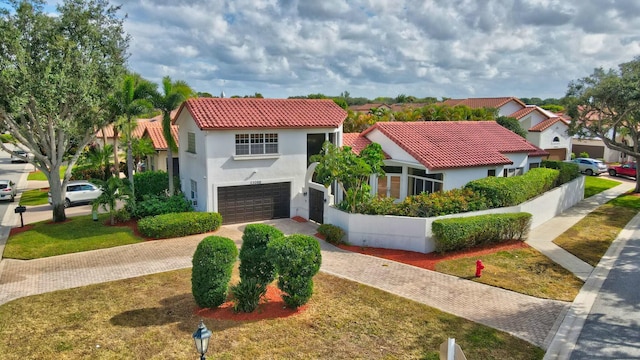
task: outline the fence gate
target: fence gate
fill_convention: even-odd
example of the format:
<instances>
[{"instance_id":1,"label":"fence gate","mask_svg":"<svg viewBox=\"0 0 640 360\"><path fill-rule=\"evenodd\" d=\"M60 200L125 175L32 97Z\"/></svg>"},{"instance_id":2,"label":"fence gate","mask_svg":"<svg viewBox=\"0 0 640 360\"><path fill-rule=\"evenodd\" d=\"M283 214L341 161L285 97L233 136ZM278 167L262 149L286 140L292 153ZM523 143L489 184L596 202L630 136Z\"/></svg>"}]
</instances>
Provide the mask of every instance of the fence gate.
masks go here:
<instances>
[{"instance_id":1,"label":"fence gate","mask_svg":"<svg viewBox=\"0 0 640 360\"><path fill-rule=\"evenodd\" d=\"M324 209L324 192L311 188L309 190L309 219L317 223L321 224L323 223Z\"/></svg>"}]
</instances>

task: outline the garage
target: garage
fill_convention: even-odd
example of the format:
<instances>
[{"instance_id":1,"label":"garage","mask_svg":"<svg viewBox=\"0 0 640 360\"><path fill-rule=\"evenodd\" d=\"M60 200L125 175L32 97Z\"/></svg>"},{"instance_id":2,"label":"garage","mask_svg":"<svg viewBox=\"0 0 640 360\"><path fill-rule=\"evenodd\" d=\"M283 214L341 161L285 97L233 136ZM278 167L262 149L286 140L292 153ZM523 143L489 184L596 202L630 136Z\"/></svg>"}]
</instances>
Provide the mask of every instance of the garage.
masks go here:
<instances>
[{"instance_id":1,"label":"garage","mask_svg":"<svg viewBox=\"0 0 640 360\"><path fill-rule=\"evenodd\" d=\"M572 147L572 152L576 157L580 157L580 154L584 152L588 153L590 158L604 158L604 146L587 145L583 145L573 144Z\"/></svg>"},{"instance_id":2,"label":"garage","mask_svg":"<svg viewBox=\"0 0 640 360\"><path fill-rule=\"evenodd\" d=\"M564 148L559 148L557 149L544 149L549 153L548 160L562 161L566 160L566 149Z\"/></svg>"},{"instance_id":3,"label":"garage","mask_svg":"<svg viewBox=\"0 0 640 360\"><path fill-rule=\"evenodd\" d=\"M222 187L218 188L218 211L222 216L224 224L258 221L280 218L288 218L290 215L290 189L291 185L288 181L283 183L261 184L240 186Z\"/></svg>"}]
</instances>

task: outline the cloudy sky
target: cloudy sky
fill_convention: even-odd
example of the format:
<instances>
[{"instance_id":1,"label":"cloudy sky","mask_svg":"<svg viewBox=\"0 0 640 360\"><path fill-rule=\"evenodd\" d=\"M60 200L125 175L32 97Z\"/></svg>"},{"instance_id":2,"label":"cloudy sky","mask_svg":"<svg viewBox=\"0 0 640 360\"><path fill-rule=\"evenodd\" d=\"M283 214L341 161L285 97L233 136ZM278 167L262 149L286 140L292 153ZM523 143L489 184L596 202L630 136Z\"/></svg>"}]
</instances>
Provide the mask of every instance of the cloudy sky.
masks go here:
<instances>
[{"instance_id":1,"label":"cloudy sky","mask_svg":"<svg viewBox=\"0 0 640 360\"><path fill-rule=\"evenodd\" d=\"M611 68L640 55L640 0L448 0L437 1L385 0L126 0L121 11L129 16L124 25L131 38L129 68L158 83L163 76L186 80L194 89L218 95L222 90L227 95L250 95L258 92L267 97L279 98L316 93L335 95L347 90L352 97L367 97L407 95L444 97L563 97L569 81L589 75L597 67Z\"/></svg>"}]
</instances>

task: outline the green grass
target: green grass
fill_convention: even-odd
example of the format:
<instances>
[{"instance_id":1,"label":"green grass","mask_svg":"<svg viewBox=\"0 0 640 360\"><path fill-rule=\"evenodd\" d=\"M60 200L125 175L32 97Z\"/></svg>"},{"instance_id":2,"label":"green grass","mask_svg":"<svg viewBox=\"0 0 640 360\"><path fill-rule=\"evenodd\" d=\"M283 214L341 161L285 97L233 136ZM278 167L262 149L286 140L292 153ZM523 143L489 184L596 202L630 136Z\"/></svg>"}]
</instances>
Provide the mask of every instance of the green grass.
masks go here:
<instances>
[{"instance_id":1,"label":"green grass","mask_svg":"<svg viewBox=\"0 0 640 360\"><path fill-rule=\"evenodd\" d=\"M553 241L554 243L591 265L596 266L611 244L626 225L640 210L640 197L632 194L627 194L618 197L599 207L581 220Z\"/></svg>"},{"instance_id":2,"label":"green grass","mask_svg":"<svg viewBox=\"0 0 640 360\"><path fill-rule=\"evenodd\" d=\"M124 226L110 226L104 225L108 220L108 215L104 214L99 216L99 221L93 221L91 215L70 218L67 222L55 224L47 221L34 224L30 230L15 234L9 237L4 252L4 258L23 259L33 259L92 250L112 247L141 242L142 238L135 236L131 228Z\"/></svg>"},{"instance_id":3,"label":"green grass","mask_svg":"<svg viewBox=\"0 0 640 360\"><path fill-rule=\"evenodd\" d=\"M32 206L43 205L48 203L48 188L43 189L37 189L29 190L22 192L20 200L20 205L25 206Z\"/></svg>"},{"instance_id":4,"label":"green grass","mask_svg":"<svg viewBox=\"0 0 640 360\"><path fill-rule=\"evenodd\" d=\"M620 182L615 181L603 178L590 176L585 176L585 184L584 197L587 198L614 187L620 184Z\"/></svg>"},{"instance_id":5,"label":"green grass","mask_svg":"<svg viewBox=\"0 0 640 360\"><path fill-rule=\"evenodd\" d=\"M573 301L584 283L571 273L532 248L523 248L525 249L506 250L479 256L473 256L443 261L436 264L436 271L441 272L486 284L541 298L546 298L564 301ZM485 267L480 278L475 278L475 263L477 259L481 259Z\"/></svg>"},{"instance_id":6,"label":"green grass","mask_svg":"<svg viewBox=\"0 0 640 360\"><path fill-rule=\"evenodd\" d=\"M30 172L28 176L27 180L42 181L46 181L47 179L43 172L39 171ZM62 179L67 168L67 166L61 166L60 171L60 178Z\"/></svg>"},{"instance_id":7,"label":"green grass","mask_svg":"<svg viewBox=\"0 0 640 360\"><path fill-rule=\"evenodd\" d=\"M469 359L542 359L544 351L525 341L500 331L454 316L424 305L368 286L321 273L314 277L314 293L306 309L290 317L263 320L241 321L204 318L205 324L212 332L207 359L438 359L438 347L449 337L454 337ZM34 358L47 359L197 359L192 335L201 317L194 312L196 306L191 293L191 269L185 269L22 298L0 306L0 353L5 360ZM47 341L25 341L25 334L32 338ZM233 283L238 277L236 268Z\"/></svg>"}]
</instances>

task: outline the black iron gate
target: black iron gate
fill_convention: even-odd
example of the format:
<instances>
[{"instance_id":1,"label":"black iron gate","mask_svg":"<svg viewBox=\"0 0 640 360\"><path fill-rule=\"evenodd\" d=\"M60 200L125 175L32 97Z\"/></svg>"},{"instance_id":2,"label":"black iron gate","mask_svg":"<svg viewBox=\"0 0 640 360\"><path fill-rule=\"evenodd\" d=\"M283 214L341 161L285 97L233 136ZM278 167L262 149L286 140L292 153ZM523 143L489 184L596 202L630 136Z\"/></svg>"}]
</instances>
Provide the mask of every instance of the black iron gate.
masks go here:
<instances>
[{"instance_id":1,"label":"black iron gate","mask_svg":"<svg viewBox=\"0 0 640 360\"><path fill-rule=\"evenodd\" d=\"M317 223L321 224L323 223L324 209L324 194L322 191L310 188L309 191L309 219Z\"/></svg>"}]
</instances>

